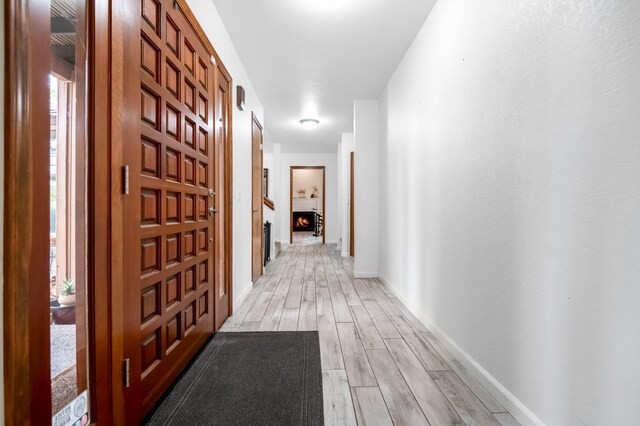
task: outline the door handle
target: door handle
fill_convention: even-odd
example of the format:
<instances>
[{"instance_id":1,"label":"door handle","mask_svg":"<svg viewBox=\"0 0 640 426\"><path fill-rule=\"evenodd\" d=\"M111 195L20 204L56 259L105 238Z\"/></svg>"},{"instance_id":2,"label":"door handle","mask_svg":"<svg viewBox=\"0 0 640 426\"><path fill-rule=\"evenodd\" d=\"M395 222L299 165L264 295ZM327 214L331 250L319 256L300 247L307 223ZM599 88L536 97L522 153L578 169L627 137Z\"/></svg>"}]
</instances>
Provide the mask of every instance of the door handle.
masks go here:
<instances>
[{"instance_id":1,"label":"door handle","mask_svg":"<svg viewBox=\"0 0 640 426\"><path fill-rule=\"evenodd\" d=\"M214 207L210 207L209 210L209 215L212 216L218 212Z\"/></svg>"},{"instance_id":2,"label":"door handle","mask_svg":"<svg viewBox=\"0 0 640 426\"><path fill-rule=\"evenodd\" d=\"M253 209L252 211L253 213L257 213L258 211L258 209Z\"/></svg>"}]
</instances>

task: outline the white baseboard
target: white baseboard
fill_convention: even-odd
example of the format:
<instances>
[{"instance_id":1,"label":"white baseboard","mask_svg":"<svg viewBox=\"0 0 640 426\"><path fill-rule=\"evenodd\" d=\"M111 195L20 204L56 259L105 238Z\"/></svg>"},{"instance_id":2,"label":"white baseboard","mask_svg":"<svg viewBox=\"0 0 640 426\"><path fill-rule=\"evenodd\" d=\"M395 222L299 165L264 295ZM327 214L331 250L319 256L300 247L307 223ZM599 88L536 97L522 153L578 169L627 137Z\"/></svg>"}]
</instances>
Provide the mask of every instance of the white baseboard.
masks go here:
<instances>
[{"instance_id":1,"label":"white baseboard","mask_svg":"<svg viewBox=\"0 0 640 426\"><path fill-rule=\"evenodd\" d=\"M239 306L244 301L251 291L253 287L253 283L249 282L239 293L234 299L233 304L234 309ZM234 288L234 293L236 293L235 290Z\"/></svg>"},{"instance_id":2,"label":"white baseboard","mask_svg":"<svg viewBox=\"0 0 640 426\"><path fill-rule=\"evenodd\" d=\"M281 251L285 250L291 245L293 244L289 243L281 243ZM337 241L335 240L326 240L325 243L325 245L332 245L337 244Z\"/></svg>"},{"instance_id":3,"label":"white baseboard","mask_svg":"<svg viewBox=\"0 0 640 426\"><path fill-rule=\"evenodd\" d=\"M349 254L349 252L343 252L345 251L341 252L341 257L350 257Z\"/></svg>"},{"instance_id":4,"label":"white baseboard","mask_svg":"<svg viewBox=\"0 0 640 426\"><path fill-rule=\"evenodd\" d=\"M353 272L354 278L379 278L379 274L378 271L358 271L354 270Z\"/></svg>"},{"instance_id":5,"label":"white baseboard","mask_svg":"<svg viewBox=\"0 0 640 426\"><path fill-rule=\"evenodd\" d=\"M385 277L378 273L378 277L404 305L427 329L433 333L453 356L464 365L471 374L488 390L491 395L507 409L511 415L523 425L530 426L544 426L545 424L530 410L496 379L477 362L474 358L463 349L441 329L431 321L427 315L423 312L407 297Z\"/></svg>"}]
</instances>

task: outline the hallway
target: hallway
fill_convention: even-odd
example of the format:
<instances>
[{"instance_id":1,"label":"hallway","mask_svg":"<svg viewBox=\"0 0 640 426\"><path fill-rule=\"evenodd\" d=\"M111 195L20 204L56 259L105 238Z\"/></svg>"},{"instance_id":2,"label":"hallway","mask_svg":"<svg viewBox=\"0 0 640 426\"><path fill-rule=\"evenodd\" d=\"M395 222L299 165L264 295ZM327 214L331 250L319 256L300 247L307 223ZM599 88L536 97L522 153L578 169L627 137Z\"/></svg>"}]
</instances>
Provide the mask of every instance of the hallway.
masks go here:
<instances>
[{"instance_id":1,"label":"hallway","mask_svg":"<svg viewBox=\"0 0 640 426\"><path fill-rule=\"evenodd\" d=\"M332 245L291 245L267 266L265 273L256 283L252 291L220 331L319 331L323 381L325 425L391 425L463 424L472 425L515 425L519 424L466 370L461 364L450 356L435 337L425 328L378 279L353 279L353 259L342 258Z\"/></svg>"},{"instance_id":2,"label":"hallway","mask_svg":"<svg viewBox=\"0 0 640 426\"><path fill-rule=\"evenodd\" d=\"M2 159L0 315L0 425L112 425L171 424L272 425L473 425L580 426L637 425L640 418L640 221L640 1L378 0L8 0L1 6L0 139Z\"/></svg>"}]
</instances>

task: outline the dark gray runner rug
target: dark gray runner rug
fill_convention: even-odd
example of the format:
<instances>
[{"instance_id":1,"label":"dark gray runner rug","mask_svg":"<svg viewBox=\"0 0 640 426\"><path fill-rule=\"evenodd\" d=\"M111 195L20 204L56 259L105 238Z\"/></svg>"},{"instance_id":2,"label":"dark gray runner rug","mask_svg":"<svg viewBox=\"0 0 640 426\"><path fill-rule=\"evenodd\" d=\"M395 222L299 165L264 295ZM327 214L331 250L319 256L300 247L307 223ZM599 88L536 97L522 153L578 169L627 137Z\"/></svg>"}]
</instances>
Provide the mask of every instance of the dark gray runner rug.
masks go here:
<instances>
[{"instance_id":1,"label":"dark gray runner rug","mask_svg":"<svg viewBox=\"0 0 640 426\"><path fill-rule=\"evenodd\" d=\"M319 425L323 425L323 407L322 378L318 332L257 332L219 333L215 336L165 397L155 411L147 418L146 425Z\"/></svg>"}]
</instances>

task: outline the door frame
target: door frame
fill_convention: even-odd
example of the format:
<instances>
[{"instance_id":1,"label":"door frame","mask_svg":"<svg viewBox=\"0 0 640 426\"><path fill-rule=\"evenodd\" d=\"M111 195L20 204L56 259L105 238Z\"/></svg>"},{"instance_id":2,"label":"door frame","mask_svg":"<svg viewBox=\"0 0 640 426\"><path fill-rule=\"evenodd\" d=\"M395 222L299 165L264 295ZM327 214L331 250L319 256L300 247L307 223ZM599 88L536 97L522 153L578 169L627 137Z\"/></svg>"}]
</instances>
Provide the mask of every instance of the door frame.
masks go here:
<instances>
[{"instance_id":1,"label":"door frame","mask_svg":"<svg viewBox=\"0 0 640 426\"><path fill-rule=\"evenodd\" d=\"M263 210L264 198L262 181L264 161L263 157L264 153L263 149L264 143L264 130L256 114L252 111L251 115L252 123L251 154L252 153L251 197L252 249L251 261L252 277L252 282L256 282L257 278L263 275L264 261L264 223ZM253 163L253 145L254 139L253 135L254 123L260 130L261 137L260 158L260 181L259 185L260 197L260 201L257 206L253 206L254 200L254 192L257 190L253 181L253 169L257 165ZM253 231L253 210L257 208L260 219L261 228L260 233L261 237L260 263L261 267L260 272L258 275L254 269L256 259L254 258L255 254L253 248Z\"/></svg>"},{"instance_id":2,"label":"door frame","mask_svg":"<svg viewBox=\"0 0 640 426\"><path fill-rule=\"evenodd\" d=\"M225 214L224 247L225 251L224 261L226 286L228 287L229 297L228 308L229 316L233 316L233 96L232 92L233 88L233 80L229 72L220 59L213 46L210 46L216 58L216 67L224 77L227 83L229 89L226 108L228 113L226 127L226 133L224 143L224 165L225 169L224 182L224 198L223 202ZM190 9L186 6L184 11L189 20L193 22L198 22ZM194 27L196 32L202 31L200 26L198 25ZM201 36L207 40L206 35L202 32ZM215 327L215 318L216 314L214 312L214 329Z\"/></svg>"},{"instance_id":3,"label":"door frame","mask_svg":"<svg viewBox=\"0 0 640 426\"><path fill-rule=\"evenodd\" d=\"M48 144L36 142L50 140L46 125L37 125L38 120L48 124L49 110L48 77L50 70L48 32L41 29L49 27L49 12L45 2L32 2L25 0L10 0L5 3L5 32L4 131L4 220L3 253L4 399L6 424L19 424L28 418L35 424L48 424L51 420L50 352L37 349L50 345L48 306L49 283L48 260L49 230L49 210L40 208L35 201L49 198L49 175ZM35 401L44 402L44 407L36 407ZM31 173L30 171L46 170L46 173Z\"/></svg>"},{"instance_id":4,"label":"door frame","mask_svg":"<svg viewBox=\"0 0 640 426\"><path fill-rule=\"evenodd\" d=\"M50 334L48 293L49 233L49 213L35 203L37 196L49 198L49 175L28 173L32 170L48 170L49 145L35 142L49 139L48 121L40 118L48 115L48 76L52 70L49 55L49 34L50 12L47 1L9 0L4 5L5 42L4 151L3 296L4 420L6 424L47 424L51 421ZM123 299L121 289L111 285L122 281L124 260L121 238L117 238L123 227L121 167L125 129L129 126L124 108L125 76L123 72L125 36L123 25L126 21L128 0L95 0L87 3L86 16L87 55L86 102L86 157L87 237L86 241L87 293L87 340L89 404L92 424L124 424L125 419L122 382L123 374ZM226 203L228 215L226 238L227 249L226 264L230 292L232 287L232 101L229 95L227 148ZM233 84L228 72L199 25L195 25L198 33L211 47L219 69L229 78L229 87ZM198 22L183 0L178 3L193 24ZM232 315L233 299L231 292L229 311Z\"/></svg>"},{"instance_id":5,"label":"door frame","mask_svg":"<svg viewBox=\"0 0 640 426\"><path fill-rule=\"evenodd\" d=\"M322 194L323 194L322 200L323 212L322 241L325 245L326 223L326 166L290 166L290 212L290 244L293 244L293 176L294 170L303 170L307 169L312 170L322 170L323 174Z\"/></svg>"},{"instance_id":6,"label":"door frame","mask_svg":"<svg viewBox=\"0 0 640 426\"><path fill-rule=\"evenodd\" d=\"M48 121L40 118L48 116L48 77L51 72L49 33L50 13L47 1L10 0L5 3L5 78L4 117L5 121L3 275L4 421L8 424L47 424L51 421L50 330L48 295L49 270L49 209L42 209L35 201L49 197L48 145L41 142L49 140ZM87 1L86 18L87 55L86 82L86 99L87 227L86 265L87 269L87 317L90 409L93 423L112 424L110 347L104 344L110 336L110 318L108 306L110 280L107 260L110 246L104 200L108 198L105 188L109 188L109 169L106 164L110 143L110 120L104 120L105 114L110 118L109 87L102 82L109 80L110 72L109 50L93 48L106 45L111 33L111 11L108 0ZM47 170L47 173L30 173L30 170Z\"/></svg>"},{"instance_id":7,"label":"door frame","mask_svg":"<svg viewBox=\"0 0 640 426\"><path fill-rule=\"evenodd\" d=\"M355 227L354 223L355 211L355 177L354 166L355 162L354 157L355 153L351 150L350 155L350 213L349 229L350 235L349 241L350 247L350 257L354 257L355 247Z\"/></svg>"}]
</instances>

